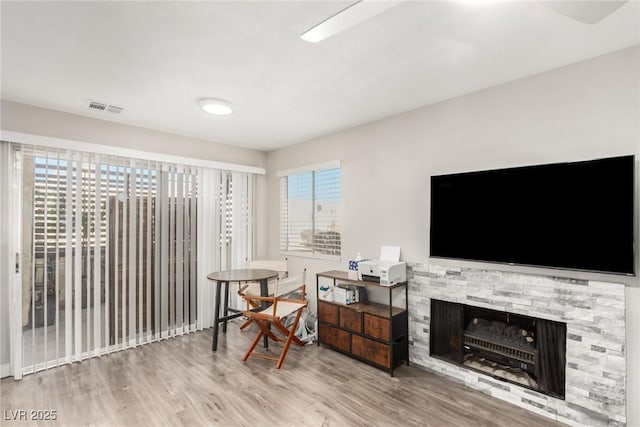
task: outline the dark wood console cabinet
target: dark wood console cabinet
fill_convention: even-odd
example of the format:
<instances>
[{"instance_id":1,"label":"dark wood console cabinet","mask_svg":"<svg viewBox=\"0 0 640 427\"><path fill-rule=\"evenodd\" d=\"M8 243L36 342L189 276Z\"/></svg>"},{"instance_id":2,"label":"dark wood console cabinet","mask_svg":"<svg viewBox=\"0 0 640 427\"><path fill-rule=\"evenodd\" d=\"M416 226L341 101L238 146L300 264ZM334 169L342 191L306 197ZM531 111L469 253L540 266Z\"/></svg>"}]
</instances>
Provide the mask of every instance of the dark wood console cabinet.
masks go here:
<instances>
[{"instance_id":1,"label":"dark wood console cabinet","mask_svg":"<svg viewBox=\"0 0 640 427\"><path fill-rule=\"evenodd\" d=\"M408 295L407 282L386 286L371 282L349 279L347 271L328 271L316 274L316 295L321 295L318 291L322 279L332 280L333 287L340 283L344 283L373 288L383 288L388 290L389 302L385 304L370 302L363 302L346 305L338 302L317 299L318 327L318 345L323 344L337 351L389 372L392 377L394 369L405 362L409 365L408 334ZM404 290L404 307L393 307L393 294L396 289Z\"/></svg>"}]
</instances>

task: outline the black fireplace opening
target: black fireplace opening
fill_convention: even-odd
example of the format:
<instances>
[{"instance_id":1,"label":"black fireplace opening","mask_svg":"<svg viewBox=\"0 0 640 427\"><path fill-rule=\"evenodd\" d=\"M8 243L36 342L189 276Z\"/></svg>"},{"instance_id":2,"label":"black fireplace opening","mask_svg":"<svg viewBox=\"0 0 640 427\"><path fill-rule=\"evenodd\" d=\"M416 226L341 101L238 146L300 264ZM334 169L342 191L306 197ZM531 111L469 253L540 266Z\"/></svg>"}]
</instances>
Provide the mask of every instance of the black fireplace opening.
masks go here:
<instances>
[{"instance_id":1,"label":"black fireplace opening","mask_svg":"<svg viewBox=\"0 0 640 427\"><path fill-rule=\"evenodd\" d=\"M501 311L431 299L430 345L430 356L438 358L489 375L500 380L509 382L556 397L564 399L565 393L566 337L566 323L558 322Z\"/></svg>"}]
</instances>

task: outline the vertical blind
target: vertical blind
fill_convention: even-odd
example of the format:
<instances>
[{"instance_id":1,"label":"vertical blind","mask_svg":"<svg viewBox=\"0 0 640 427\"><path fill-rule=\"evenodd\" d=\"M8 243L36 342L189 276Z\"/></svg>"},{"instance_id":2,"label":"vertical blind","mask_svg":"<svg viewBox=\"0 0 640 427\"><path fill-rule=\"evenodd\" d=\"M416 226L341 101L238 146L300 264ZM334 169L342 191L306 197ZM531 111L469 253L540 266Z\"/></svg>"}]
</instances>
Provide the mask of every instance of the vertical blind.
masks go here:
<instances>
[{"instance_id":1,"label":"vertical blind","mask_svg":"<svg viewBox=\"0 0 640 427\"><path fill-rule=\"evenodd\" d=\"M23 254L28 247L28 256L22 258L22 371L27 373L183 334L210 326L209 315L204 315L211 306L210 296L200 268L226 268L242 257L246 258L251 248L252 175L112 156L21 145L22 181ZM212 238L199 243L201 225L217 223ZM221 256L218 262L201 262L202 257ZM202 180L205 176L214 178L203 186Z\"/></svg>"},{"instance_id":2,"label":"vertical blind","mask_svg":"<svg viewBox=\"0 0 640 427\"><path fill-rule=\"evenodd\" d=\"M296 173L286 174L280 178L280 247L282 251L291 251L330 255L341 255L341 220L342 214L341 181L341 167L334 168L312 170Z\"/></svg>"},{"instance_id":3,"label":"vertical blind","mask_svg":"<svg viewBox=\"0 0 640 427\"><path fill-rule=\"evenodd\" d=\"M18 218L11 215L17 198L16 194L20 184L15 179L14 157L10 145L4 141L0 141L0 251L0 365L11 359L13 349L11 345L4 345L12 334L12 330L19 326L19 320L15 326L11 314L14 309L15 303L14 296L10 291L15 279L15 271L16 255L14 251L18 237L15 230L19 228ZM0 369L0 377L5 375L4 369Z\"/></svg>"}]
</instances>

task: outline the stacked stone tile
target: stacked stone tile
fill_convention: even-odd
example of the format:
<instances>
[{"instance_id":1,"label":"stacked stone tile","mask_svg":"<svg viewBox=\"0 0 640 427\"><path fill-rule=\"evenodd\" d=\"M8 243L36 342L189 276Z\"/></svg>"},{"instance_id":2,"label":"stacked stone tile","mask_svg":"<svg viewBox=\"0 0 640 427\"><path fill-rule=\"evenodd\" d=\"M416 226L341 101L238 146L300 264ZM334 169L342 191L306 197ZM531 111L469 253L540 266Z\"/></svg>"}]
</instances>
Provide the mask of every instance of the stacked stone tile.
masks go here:
<instances>
[{"instance_id":1,"label":"stacked stone tile","mask_svg":"<svg viewBox=\"0 0 640 427\"><path fill-rule=\"evenodd\" d=\"M625 394L626 376L625 341L625 286L620 284L468 268L455 268L429 264L408 264L409 294L410 359L412 364L449 376L469 386L537 413L573 426L626 426ZM429 356L430 298L515 313L567 323L567 347L566 392L565 401L509 383L496 380L488 376Z\"/></svg>"}]
</instances>

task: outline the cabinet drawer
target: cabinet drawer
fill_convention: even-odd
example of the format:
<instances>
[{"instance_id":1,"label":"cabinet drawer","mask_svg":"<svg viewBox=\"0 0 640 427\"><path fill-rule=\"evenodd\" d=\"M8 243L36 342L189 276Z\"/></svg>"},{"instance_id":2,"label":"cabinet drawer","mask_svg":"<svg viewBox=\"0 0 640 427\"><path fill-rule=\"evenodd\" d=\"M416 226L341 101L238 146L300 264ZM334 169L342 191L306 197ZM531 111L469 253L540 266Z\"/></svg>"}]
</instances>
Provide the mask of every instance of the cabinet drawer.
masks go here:
<instances>
[{"instance_id":1,"label":"cabinet drawer","mask_svg":"<svg viewBox=\"0 0 640 427\"><path fill-rule=\"evenodd\" d=\"M360 333L362 332L362 313L358 311L349 308L343 307L339 307L340 319L340 326L347 329Z\"/></svg>"},{"instance_id":2,"label":"cabinet drawer","mask_svg":"<svg viewBox=\"0 0 640 427\"><path fill-rule=\"evenodd\" d=\"M329 303L318 301L318 319L321 321L333 324L338 326L338 306Z\"/></svg>"},{"instance_id":3,"label":"cabinet drawer","mask_svg":"<svg viewBox=\"0 0 640 427\"><path fill-rule=\"evenodd\" d=\"M386 341L390 341L390 323L389 319L375 316L365 313L364 316L364 332L366 335Z\"/></svg>"},{"instance_id":4,"label":"cabinet drawer","mask_svg":"<svg viewBox=\"0 0 640 427\"><path fill-rule=\"evenodd\" d=\"M320 324L319 325L319 332L320 342L327 344L347 352L351 351L350 350L350 334L348 332L332 327Z\"/></svg>"},{"instance_id":5,"label":"cabinet drawer","mask_svg":"<svg viewBox=\"0 0 640 427\"><path fill-rule=\"evenodd\" d=\"M390 368L391 364L391 346L368 339L361 336L353 335L351 340L352 348L352 353L385 368Z\"/></svg>"}]
</instances>

